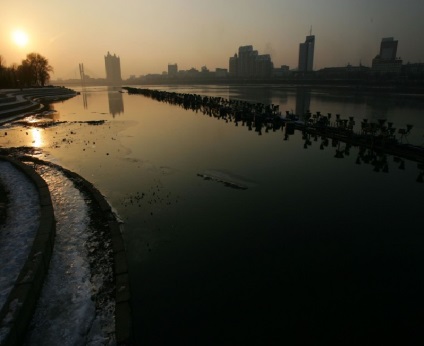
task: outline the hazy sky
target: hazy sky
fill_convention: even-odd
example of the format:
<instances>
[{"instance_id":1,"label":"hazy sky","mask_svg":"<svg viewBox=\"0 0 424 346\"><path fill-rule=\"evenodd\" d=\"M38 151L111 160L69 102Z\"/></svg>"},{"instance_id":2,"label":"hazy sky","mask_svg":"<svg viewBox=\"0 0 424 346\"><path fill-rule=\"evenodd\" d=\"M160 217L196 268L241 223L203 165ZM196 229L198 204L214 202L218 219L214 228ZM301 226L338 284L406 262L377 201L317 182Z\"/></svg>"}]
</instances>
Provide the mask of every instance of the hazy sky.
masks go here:
<instances>
[{"instance_id":1,"label":"hazy sky","mask_svg":"<svg viewBox=\"0 0 424 346\"><path fill-rule=\"evenodd\" d=\"M36 0L1 0L0 21L0 52L7 64L20 63L27 53L35 51L47 57L55 70L54 78L77 78L78 64L83 61L87 74L96 78L105 77L104 56L109 51L120 56L122 77L166 71L168 63L177 63L179 69L200 68L205 65L212 71L217 67L228 68L228 59L237 51L239 46L251 44L261 54L270 53L275 67L285 64L293 68L297 67L299 43L303 42L311 26L316 39L314 69L330 66L344 66L348 63L370 65L373 57L378 53L381 38L392 36L399 41L398 54L405 62L424 62L424 0L148 0ZM28 33L28 43L21 48L12 39L12 33L16 28Z\"/></svg>"}]
</instances>

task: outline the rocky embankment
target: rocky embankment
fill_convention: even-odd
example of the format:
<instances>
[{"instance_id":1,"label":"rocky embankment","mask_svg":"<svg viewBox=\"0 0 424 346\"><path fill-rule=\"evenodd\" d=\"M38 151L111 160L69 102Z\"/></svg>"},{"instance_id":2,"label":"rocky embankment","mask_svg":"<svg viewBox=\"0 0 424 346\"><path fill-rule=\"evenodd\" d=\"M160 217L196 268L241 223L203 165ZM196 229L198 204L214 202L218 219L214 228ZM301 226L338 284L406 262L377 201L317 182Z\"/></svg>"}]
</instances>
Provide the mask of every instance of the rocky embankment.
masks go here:
<instances>
[{"instance_id":1,"label":"rocky embankment","mask_svg":"<svg viewBox=\"0 0 424 346\"><path fill-rule=\"evenodd\" d=\"M74 90L63 87L44 87L42 88L14 89L0 89L0 125L18 118L23 117L32 113L42 111L48 103L69 98L78 94Z\"/></svg>"}]
</instances>

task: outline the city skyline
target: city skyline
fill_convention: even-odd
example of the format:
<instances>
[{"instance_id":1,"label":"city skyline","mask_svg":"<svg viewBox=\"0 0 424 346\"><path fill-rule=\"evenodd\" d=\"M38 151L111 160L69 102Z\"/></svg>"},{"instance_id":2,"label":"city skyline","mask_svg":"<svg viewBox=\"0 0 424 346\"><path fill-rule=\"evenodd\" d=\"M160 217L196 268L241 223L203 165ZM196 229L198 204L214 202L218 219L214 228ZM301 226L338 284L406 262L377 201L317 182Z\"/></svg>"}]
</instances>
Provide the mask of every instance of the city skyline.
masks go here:
<instances>
[{"instance_id":1,"label":"city skyline","mask_svg":"<svg viewBox=\"0 0 424 346\"><path fill-rule=\"evenodd\" d=\"M228 57L233 55L237 46L252 45L263 54L271 55L274 66L288 65L292 69L298 66L299 43L307 36L312 25L314 34L320 41L315 47L314 70L330 66L341 66L362 64L370 66L376 54L382 37L395 37L399 42L398 53L404 62L424 62L424 46L421 42L420 17L424 10L424 2L416 0L374 2L339 0L320 0L313 2L305 0L269 1L244 0L220 1L213 2L185 0L174 2L164 0L153 3L130 1L118 7L116 2L104 1L100 12L99 5L93 2L87 3L77 0L71 3L61 3L45 0L36 4L28 1L6 3L0 14L0 52L7 64L20 63L27 53L35 51L47 57L55 70L53 78L78 78L78 63L83 62L87 74L95 78L105 77L104 63L102 59L104 52L113 51L121 57L121 70L123 80L132 75L142 75L166 71L168 63L176 62L181 70L206 66L212 70L216 68L228 68ZM29 39L20 45L12 43L12 34L18 29L26 33Z\"/></svg>"}]
</instances>

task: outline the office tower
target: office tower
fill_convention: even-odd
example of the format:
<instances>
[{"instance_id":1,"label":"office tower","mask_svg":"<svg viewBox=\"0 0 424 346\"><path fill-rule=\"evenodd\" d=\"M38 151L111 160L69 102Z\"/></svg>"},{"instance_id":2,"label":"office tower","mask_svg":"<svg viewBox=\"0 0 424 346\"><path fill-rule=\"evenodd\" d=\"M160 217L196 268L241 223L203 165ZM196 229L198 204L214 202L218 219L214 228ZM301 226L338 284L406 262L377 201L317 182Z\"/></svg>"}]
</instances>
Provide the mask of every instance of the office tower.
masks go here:
<instances>
[{"instance_id":1,"label":"office tower","mask_svg":"<svg viewBox=\"0 0 424 346\"><path fill-rule=\"evenodd\" d=\"M400 74L402 67L402 60L396 57L397 53L398 41L391 37L383 38L380 45L380 52L372 61L372 71L377 74Z\"/></svg>"},{"instance_id":2,"label":"office tower","mask_svg":"<svg viewBox=\"0 0 424 346\"><path fill-rule=\"evenodd\" d=\"M105 57L106 79L108 84L111 85L121 85L122 82L121 75L120 58L118 57L114 54L113 56L108 52L107 56L105 56Z\"/></svg>"},{"instance_id":3,"label":"office tower","mask_svg":"<svg viewBox=\"0 0 424 346\"><path fill-rule=\"evenodd\" d=\"M232 77L237 77L238 73L238 57L237 53L232 57L230 57L229 62L229 76Z\"/></svg>"},{"instance_id":4,"label":"office tower","mask_svg":"<svg viewBox=\"0 0 424 346\"><path fill-rule=\"evenodd\" d=\"M254 73L254 65L255 59L258 55L258 51L254 50L252 46L250 44L249 46L245 46L239 47L238 62L238 75L241 77L253 77Z\"/></svg>"},{"instance_id":5,"label":"office tower","mask_svg":"<svg viewBox=\"0 0 424 346\"><path fill-rule=\"evenodd\" d=\"M271 58L269 54L259 55L257 50L253 50L253 46L249 45L239 47L238 55L236 54L229 59L229 70L230 76L234 77L251 78L268 78L272 76L273 68L273 64Z\"/></svg>"},{"instance_id":6,"label":"office tower","mask_svg":"<svg viewBox=\"0 0 424 346\"><path fill-rule=\"evenodd\" d=\"M178 68L177 64L168 64L168 77L176 77L178 72Z\"/></svg>"},{"instance_id":7,"label":"office tower","mask_svg":"<svg viewBox=\"0 0 424 346\"><path fill-rule=\"evenodd\" d=\"M306 36L306 38L305 42L300 44L299 49L299 53L298 70L302 72L308 72L313 71L314 50L315 40L315 36L313 35L308 35L310 36Z\"/></svg>"},{"instance_id":8,"label":"office tower","mask_svg":"<svg viewBox=\"0 0 424 346\"><path fill-rule=\"evenodd\" d=\"M394 37L391 37L387 38L383 38L380 45L380 58L386 60L395 60L396 58L398 41L393 38Z\"/></svg>"}]
</instances>

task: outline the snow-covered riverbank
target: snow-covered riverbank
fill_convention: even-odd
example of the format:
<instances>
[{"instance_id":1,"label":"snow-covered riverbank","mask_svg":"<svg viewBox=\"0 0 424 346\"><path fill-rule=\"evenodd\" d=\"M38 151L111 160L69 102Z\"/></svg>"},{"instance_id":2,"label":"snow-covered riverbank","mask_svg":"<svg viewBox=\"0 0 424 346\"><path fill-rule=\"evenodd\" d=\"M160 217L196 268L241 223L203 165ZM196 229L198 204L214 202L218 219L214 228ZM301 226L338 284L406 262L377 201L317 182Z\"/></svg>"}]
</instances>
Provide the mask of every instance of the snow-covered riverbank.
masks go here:
<instances>
[{"instance_id":1,"label":"snow-covered riverbank","mask_svg":"<svg viewBox=\"0 0 424 346\"><path fill-rule=\"evenodd\" d=\"M0 178L9 196L9 204L7 210L7 217L5 223L0 226L0 295L0 309L4 304L27 258L38 227L40 208L38 198L38 193L35 187L26 176L9 162L0 160Z\"/></svg>"},{"instance_id":2,"label":"snow-covered riverbank","mask_svg":"<svg viewBox=\"0 0 424 346\"><path fill-rule=\"evenodd\" d=\"M109 205L95 188L81 177L56 165L28 157L22 160L41 176L48 185L56 220L56 236L48 273L34 314L25 338L26 345L54 345L59 339L63 345L113 345L129 338L130 314L122 314L122 305L128 306L129 293L128 276L126 272L126 260L122 255L124 250L119 225ZM6 249L0 255L8 255L0 267L3 300L7 301L8 295L28 257L34 237L29 230L20 234L26 223L32 226L32 233L37 233L40 203L39 192L29 180L26 185L21 179L26 176L7 161L0 161L0 175L9 195L6 221L2 226L0 236L0 246ZM0 341L5 341L10 330L6 322L6 328L1 328ZM21 219L19 231L15 227L16 215ZM9 291L4 283L7 278L9 283ZM20 245L24 239L28 249ZM10 264L7 268L3 264ZM123 277L122 268L125 269Z\"/></svg>"},{"instance_id":3,"label":"snow-covered riverbank","mask_svg":"<svg viewBox=\"0 0 424 346\"><path fill-rule=\"evenodd\" d=\"M111 298L100 309L96 309L95 295L104 282L111 279L111 277L92 277L90 263L90 250L88 246L91 234L89 209L85 197L64 174L50 167L43 166L36 169L48 184L50 190L57 223L55 245L48 275L30 327L30 331L27 340L28 345L53 345L57 340L61 340L61 345L109 345L114 344L114 305Z\"/></svg>"}]
</instances>

